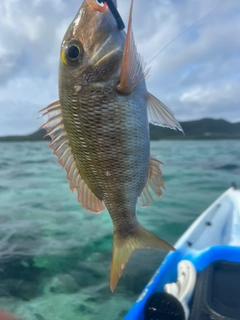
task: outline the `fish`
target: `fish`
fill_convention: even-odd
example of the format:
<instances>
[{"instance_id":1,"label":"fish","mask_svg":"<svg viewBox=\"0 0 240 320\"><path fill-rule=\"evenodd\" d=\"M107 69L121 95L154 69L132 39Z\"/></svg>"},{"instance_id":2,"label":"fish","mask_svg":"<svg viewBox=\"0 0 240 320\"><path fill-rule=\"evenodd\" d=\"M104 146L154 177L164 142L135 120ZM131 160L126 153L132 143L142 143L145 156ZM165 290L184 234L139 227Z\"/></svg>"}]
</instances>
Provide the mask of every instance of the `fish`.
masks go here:
<instances>
[{"instance_id":1,"label":"fish","mask_svg":"<svg viewBox=\"0 0 240 320\"><path fill-rule=\"evenodd\" d=\"M150 155L149 123L182 131L181 127L171 111L159 100L147 91L146 78L148 71L144 62L137 50L132 29L132 22L133 0L131 2L127 32L119 29L117 23L106 2L97 0L84 0L79 10L67 30L61 43L59 69L59 99L42 110L42 116L48 115L48 121L40 127L45 129L52 140L49 146L53 149L58 161L67 172L67 178L70 182L70 189L78 193L78 202L87 210L98 213L107 208L113 223L113 245L110 278L110 288L113 293L126 264L134 250L144 248L170 250L175 250L173 246L147 231L138 221L136 211L137 203L144 207L149 205L153 202L152 191L160 199L164 188L164 184L160 167L162 163L155 157ZM117 0L114 3L117 8Z\"/></svg>"}]
</instances>

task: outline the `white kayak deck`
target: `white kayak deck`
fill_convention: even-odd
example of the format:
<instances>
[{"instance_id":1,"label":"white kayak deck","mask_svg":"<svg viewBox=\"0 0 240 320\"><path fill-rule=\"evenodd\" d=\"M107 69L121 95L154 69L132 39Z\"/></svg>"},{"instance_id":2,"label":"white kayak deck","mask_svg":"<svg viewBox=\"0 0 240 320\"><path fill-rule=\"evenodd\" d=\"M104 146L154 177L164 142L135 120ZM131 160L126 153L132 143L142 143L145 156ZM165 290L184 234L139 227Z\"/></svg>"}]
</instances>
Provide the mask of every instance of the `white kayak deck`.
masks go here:
<instances>
[{"instance_id":1,"label":"white kayak deck","mask_svg":"<svg viewBox=\"0 0 240 320\"><path fill-rule=\"evenodd\" d=\"M240 190L230 188L225 192L209 207L200 215L175 244L175 248L184 252L188 252L192 250L202 250L209 246L218 245L240 246Z\"/></svg>"}]
</instances>

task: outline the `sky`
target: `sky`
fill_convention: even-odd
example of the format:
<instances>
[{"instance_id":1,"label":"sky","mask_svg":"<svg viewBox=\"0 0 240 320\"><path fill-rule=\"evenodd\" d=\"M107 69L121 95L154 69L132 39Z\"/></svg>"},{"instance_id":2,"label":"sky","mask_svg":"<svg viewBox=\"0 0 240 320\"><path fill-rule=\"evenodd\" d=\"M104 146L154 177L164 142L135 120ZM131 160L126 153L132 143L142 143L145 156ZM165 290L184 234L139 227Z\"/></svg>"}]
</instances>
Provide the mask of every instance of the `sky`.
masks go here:
<instances>
[{"instance_id":1,"label":"sky","mask_svg":"<svg viewBox=\"0 0 240 320\"><path fill-rule=\"evenodd\" d=\"M185 121L209 117L217 119L221 118L233 122L240 121L240 0L226 0L215 12L191 28L159 54L150 64L151 68L150 75L147 80L148 91L152 93L172 110L179 121ZM37 130L44 120L37 120L39 110L58 99L58 75L59 53L61 41L68 26L76 14L83 0L0 0L0 135L27 134ZM220 0L135 0L133 18L133 30L138 51L147 63L172 40L224 1ZM118 0L118 10L127 26L130 0Z\"/></svg>"}]
</instances>

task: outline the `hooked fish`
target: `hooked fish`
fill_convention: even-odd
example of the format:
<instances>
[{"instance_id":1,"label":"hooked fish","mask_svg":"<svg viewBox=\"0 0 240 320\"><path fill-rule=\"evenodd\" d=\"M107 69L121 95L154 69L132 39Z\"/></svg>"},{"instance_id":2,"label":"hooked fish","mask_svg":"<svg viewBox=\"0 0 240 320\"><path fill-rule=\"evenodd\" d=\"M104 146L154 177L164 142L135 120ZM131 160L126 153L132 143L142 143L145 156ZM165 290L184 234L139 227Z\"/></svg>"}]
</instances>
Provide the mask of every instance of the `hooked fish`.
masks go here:
<instances>
[{"instance_id":1,"label":"hooked fish","mask_svg":"<svg viewBox=\"0 0 240 320\"><path fill-rule=\"evenodd\" d=\"M49 120L41 127L46 129L52 140L50 146L58 157L58 162L67 170L67 178L70 182L70 190L77 190L79 203L87 210L98 213L106 208L112 218L114 229L113 251L110 278L110 287L113 292L124 268L133 251L140 248L148 248L174 250L172 246L143 228L137 220L136 211L137 201L142 206L149 206L153 201L150 191L150 187L157 197L161 197L164 186L160 167L162 163L150 155L149 122L158 125L182 130L180 125L174 117L173 113L161 102L147 91L145 79L147 73L143 61L137 51L132 30L132 18L133 0L131 4L127 33L119 29L117 23L106 2L98 0L84 0L80 9L66 32L61 45L59 73L59 100L51 104L44 109L44 115L48 114Z\"/></svg>"}]
</instances>

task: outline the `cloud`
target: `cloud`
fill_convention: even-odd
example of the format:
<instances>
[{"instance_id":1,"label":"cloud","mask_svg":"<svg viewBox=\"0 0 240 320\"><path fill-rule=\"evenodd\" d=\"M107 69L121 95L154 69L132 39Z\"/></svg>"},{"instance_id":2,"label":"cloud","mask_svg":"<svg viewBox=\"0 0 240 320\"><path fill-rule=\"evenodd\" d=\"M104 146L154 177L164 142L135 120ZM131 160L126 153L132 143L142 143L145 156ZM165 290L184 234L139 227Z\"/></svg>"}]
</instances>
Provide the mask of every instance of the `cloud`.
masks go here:
<instances>
[{"instance_id":1,"label":"cloud","mask_svg":"<svg viewBox=\"0 0 240 320\"><path fill-rule=\"evenodd\" d=\"M171 108L180 120L185 120L205 117L224 118L231 121L240 121L239 105L240 97L239 93L240 67L240 46L238 34L240 27L240 8L238 0L231 0L224 3L218 10L182 35L160 54L151 64L150 77L147 82L148 89ZM79 7L79 0L28 0L1 0L0 7L0 118L0 135L22 133L28 133L35 130L41 125L41 120L36 121L37 111L58 98L57 78L58 71L59 49L62 38L68 26L74 17ZM201 1L197 0L152 0L147 2L143 0L139 0L135 2L133 21L134 34L139 51L147 62L172 40L218 5L220 0ZM118 0L119 10L127 25L130 0Z\"/></svg>"}]
</instances>

